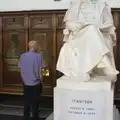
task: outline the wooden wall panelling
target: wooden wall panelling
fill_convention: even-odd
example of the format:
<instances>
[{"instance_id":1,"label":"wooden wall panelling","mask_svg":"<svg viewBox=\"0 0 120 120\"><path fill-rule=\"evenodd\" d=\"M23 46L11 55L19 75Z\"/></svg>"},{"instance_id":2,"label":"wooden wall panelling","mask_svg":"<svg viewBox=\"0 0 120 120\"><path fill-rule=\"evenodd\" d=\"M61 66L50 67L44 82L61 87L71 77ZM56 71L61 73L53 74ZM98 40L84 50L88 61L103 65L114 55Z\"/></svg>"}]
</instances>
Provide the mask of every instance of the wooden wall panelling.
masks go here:
<instances>
[{"instance_id":1,"label":"wooden wall panelling","mask_svg":"<svg viewBox=\"0 0 120 120\"><path fill-rule=\"evenodd\" d=\"M2 75L3 71L3 66L2 68L3 64L3 57L2 44L2 17L0 17L0 90L3 86L3 73Z\"/></svg>"},{"instance_id":2,"label":"wooden wall panelling","mask_svg":"<svg viewBox=\"0 0 120 120\"><path fill-rule=\"evenodd\" d=\"M57 26L56 39L57 43L56 46L57 50L56 48L56 54L57 52L56 57L57 58L56 61L57 64L57 60L58 59L60 50L64 43L63 40L64 36L63 35L63 30L65 27L65 25L63 21L64 17L64 13L59 13L58 15L57 13L56 21L57 25L56 28ZM56 71L56 79L57 79L63 75L63 74L58 71Z\"/></svg>"},{"instance_id":3,"label":"wooden wall panelling","mask_svg":"<svg viewBox=\"0 0 120 120\"><path fill-rule=\"evenodd\" d=\"M32 29L53 29L52 16L53 15L49 14L43 13L45 14L37 14L33 15L35 14L29 16L29 27Z\"/></svg>"},{"instance_id":4,"label":"wooden wall panelling","mask_svg":"<svg viewBox=\"0 0 120 120\"><path fill-rule=\"evenodd\" d=\"M119 72L120 70L120 11L116 11L113 13L114 17L114 21L116 28L117 39L116 44L116 51L115 56L116 60L115 58L116 63L116 67ZM117 78L117 81L115 87L115 99L120 99L120 73Z\"/></svg>"},{"instance_id":5,"label":"wooden wall panelling","mask_svg":"<svg viewBox=\"0 0 120 120\"><path fill-rule=\"evenodd\" d=\"M116 53L116 67L119 72L120 70L120 27L117 27L116 31L117 33L117 40ZM118 74L117 81L115 85L115 97L116 99L120 99L120 74Z\"/></svg>"},{"instance_id":6,"label":"wooden wall panelling","mask_svg":"<svg viewBox=\"0 0 120 120\"><path fill-rule=\"evenodd\" d=\"M20 68L19 70L18 66L20 54L24 53L26 50L26 32L23 30L15 30L13 31L4 31L3 34L3 52L4 68L4 73L3 71L4 79L4 85L7 84L21 84Z\"/></svg>"},{"instance_id":7,"label":"wooden wall panelling","mask_svg":"<svg viewBox=\"0 0 120 120\"><path fill-rule=\"evenodd\" d=\"M113 11L112 13L114 22L114 24L117 28L119 21L118 19L119 15L117 11Z\"/></svg>"},{"instance_id":8,"label":"wooden wall panelling","mask_svg":"<svg viewBox=\"0 0 120 120\"><path fill-rule=\"evenodd\" d=\"M38 52L40 52L40 53L43 57L46 65L48 66L49 70L49 75L47 76L43 76L43 92L44 96L46 94L51 95L53 91L52 90L54 75L53 76L54 63L53 65L54 61L54 58L53 53L54 49L53 42L53 31L43 30L45 31L41 30L32 30L34 29L30 30L30 39L28 40L36 40L38 42L39 48ZM45 89L49 89L50 90L45 90Z\"/></svg>"},{"instance_id":9,"label":"wooden wall panelling","mask_svg":"<svg viewBox=\"0 0 120 120\"><path fill-rule=\"evenodd\" d=\"M52 89L54 89L54 88L56 85L56 66L57 54L56 49L57 51L57 47L56 34L57 31L56 26L57 26L56 19L56 14L54 13L52 13L52 17L53 31L53 47L54 45L53 56L54 59L53 64L53 76L54 76L52 85ZM52 91L53 91L54 90L52 90Z\"/></svg>"},{"instance_id":10,"label":"wooden wall panelling","mask_svg":"<svg viewBox=\"0 0 120 120\"><path fill-rule=\"evenodd\" d=\"M63 30L65 27L65 25L63 21L64 17L64 14L57 14L57 20L56 18L57 24L57 39L56 37L57 41L56 39L57 43L57 52L56 50L57 54L57 58L58 58L60 50L64 42L63 41ZM57 61L56 60L56 62L57 62Z\"/></svg>"},{"instance_id":11,"label":"wooden wall panelling","mask_svg":"<svg viewBox=\"0 0 120 120\"><path fill-rule=\"evenodd\" d=\"M116 32L117 38L116 45L114 50L115 60L117 70L120 71L120 10L118 9L113 9L112 11L114 22L116 28ZM119 99L120 101L120 73L117 77L117 80L115 84L115 99Z\"/></svg>"},{"instance_id":12,"label":"wooden wall panelling","mask_svg":"<svg viewBox=\"0 0 120 120\"><path fill-rule=\"evenodd\" d=\"M29 16L29 28L30 26L29 33L29 38L30 42L32 40L36 40L38 42L39 48L38 52L43 56L45 63L48 67L49 71L49 75L47 76L43 76L43 93L41 94L46 95L52 95L53 93L53 81L55 78L54 79L55 74L54 72L55 66L54 68L55 64L55 58L54 53L55 49L54 42L54 36L55 32L53 28L54 28L53 25L53 19L52 14L40 14L34 15L34 14Z\"/></svg>"},{"instance_id":13,"label":"wooden wall panelling","mask_svg":"<svg viewBox=\"0 0 120 120\"><path fill-rule=\"evenodd\" d=\"M113 18L114 21L113 21L116 28L115 33L116 31L116 35L117 33L118 21L118 12L115 11L114 13L114 11L112 12ZM117 49L117 46L114 46L114 49L113 49L115 61L116 63L117 51L116 53Z\"/></svg>"},{"instance_id":14,"label":"wooden wall panelling","mask_svg":"<svg viewBox=\"0 0 120 120\"><path fill-rule=\"evenodd\" d=\"M4 16L3 17L3 82L4 92L9 93L13 92L17 94L22 93L22 82L20 72L20 70L18 66L19 60L20 55L25 52L26 52L27 48L26 47L28 37L28 25L27 16L23 15L8 15Z\"/></svg>"}]
</instances>

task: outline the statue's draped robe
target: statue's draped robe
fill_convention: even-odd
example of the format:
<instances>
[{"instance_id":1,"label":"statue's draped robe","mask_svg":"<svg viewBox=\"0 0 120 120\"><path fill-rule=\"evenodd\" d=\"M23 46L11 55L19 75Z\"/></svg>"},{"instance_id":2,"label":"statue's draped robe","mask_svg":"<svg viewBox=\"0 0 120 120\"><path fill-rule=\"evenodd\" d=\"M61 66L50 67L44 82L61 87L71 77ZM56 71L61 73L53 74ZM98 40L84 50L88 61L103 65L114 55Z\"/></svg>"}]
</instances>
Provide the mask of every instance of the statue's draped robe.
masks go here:
<instances>
[{"instance_id":1,"label":"statue's draped robe","mask_svg":"<svg viewBox=\"0 0 120 120\"><path fill-rule=\"evenodd\" d=\"M113 75L119 74L115 67L114 63L113 50L113 45L114 47L116 41L115 31L114 33L115 28L113 24L113 21L110 9L105 3L99 2L96 4L90 3L92 4L80 2L80 0L79 1L79 2L73 4L70 9L68 9L64 18L64 22L66 23L66 29L69 30L69 35L65 35L64 42L65 40L65 42L60 52L57 64L57 70L58 70L63 73L67 76L75 77L79 77L85 74L89 73L95 69L104 68L106 76L110 74Z\"/></svg>"}]
</instances>

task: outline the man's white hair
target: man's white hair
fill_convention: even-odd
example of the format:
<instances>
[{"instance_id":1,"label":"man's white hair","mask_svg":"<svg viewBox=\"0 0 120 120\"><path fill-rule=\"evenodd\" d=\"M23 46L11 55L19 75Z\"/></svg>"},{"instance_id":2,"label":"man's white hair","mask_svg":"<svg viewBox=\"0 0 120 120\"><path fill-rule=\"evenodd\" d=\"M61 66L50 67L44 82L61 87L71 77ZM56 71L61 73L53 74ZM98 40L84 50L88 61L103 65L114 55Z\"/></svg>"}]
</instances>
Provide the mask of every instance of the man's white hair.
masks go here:
<instances>
[{"instance_id":1,"label":"man's white hair","mask_svg":"<svg viewBox=\"0 0 120 120\"><path fill-rule=\"evenodd\" d=\"M33 41L30 41L28 45L29 45L29 49L36 49L37 42L35 40L31 40Z\"/></svg>"}]
</instances>

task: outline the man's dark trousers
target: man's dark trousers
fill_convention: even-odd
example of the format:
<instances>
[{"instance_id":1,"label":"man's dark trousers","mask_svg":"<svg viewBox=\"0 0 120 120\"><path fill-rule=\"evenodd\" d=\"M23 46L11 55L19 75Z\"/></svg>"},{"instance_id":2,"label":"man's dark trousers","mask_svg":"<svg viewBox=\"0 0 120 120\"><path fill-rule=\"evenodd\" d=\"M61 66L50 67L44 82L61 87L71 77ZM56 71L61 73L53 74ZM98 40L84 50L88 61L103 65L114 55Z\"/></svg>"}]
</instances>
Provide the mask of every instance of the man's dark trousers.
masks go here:
<instances>
[{"instance_id":1,"label":"man's dark trousers","mask_svg":"<svg viewBox=\"0 0 120 120\"><path fill-rule=\"evenodd\" d=\"M30 110L32 113L32 120L38 120L38 111L39 103L40 89L40 85L30 86L28 86L24 85L24 120L30 120Z\"/></svg>"}]
</instances>

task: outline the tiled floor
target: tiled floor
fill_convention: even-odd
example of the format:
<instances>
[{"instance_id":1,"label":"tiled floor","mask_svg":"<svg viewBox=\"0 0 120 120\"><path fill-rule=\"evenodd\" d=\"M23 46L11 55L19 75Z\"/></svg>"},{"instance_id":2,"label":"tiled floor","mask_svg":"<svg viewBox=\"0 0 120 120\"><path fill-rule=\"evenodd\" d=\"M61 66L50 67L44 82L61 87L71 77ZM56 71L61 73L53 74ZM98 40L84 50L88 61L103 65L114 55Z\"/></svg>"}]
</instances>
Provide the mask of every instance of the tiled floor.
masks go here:
<instances>
[{"instance_id":1,"label":"tiled floor","mask_svg":"<svg viewBox=\"0 0 120 120\"><path fill-rule=\"evenodd\" d=\"M2 106L1 104L0 109L0 115L4 115L17 116L22 117L23 115L23 107L19 107L7 106ZM44 109L40 109L39 111L39 114L40 118L46 118L52 113L52 109L46 109L48 108ZM0 118L0 120L1 120L1 119Z\"/></svg>"},{"instance_id":2,"label":"tiled floor","mask_svg":"<svg viewBox=\"0 0 120 120\"><path fill-rule=\"evenodd\" d=\"M44 120L54 120L53 115L53 113L52 113Z\"/></svg>"},{"instance_id":3,"label":"tiled floor","mask_svg":"<svg viewBox=\"0 0 120 120\"><path fill-rule=\"evenodd\" d=\"M23 117L21 116L9 115L0 115L0 120L23 120ZM46 120L44 118L40 118L39 120Z\"/></svg>"},{"instance_id":4,"label":"tiled floor","mask_svg":"<svg viewBox=\"0 0 120 120\"><path fill-rule=\"evenodd\" d=\"M0 99L0 120L22 120L23 118L23 98L19 96L17 97L18 96L13 97L15 96L10 97L12 96L8 96L6 97L2 97L4 98ZM39 112L39 116L40 120L45 120L53 111L53 102L51 98L43 99L42 97L40 100Z\"/></svg>"}]
</instances>

